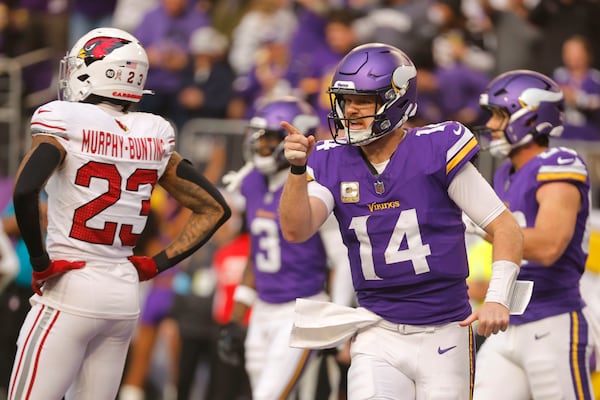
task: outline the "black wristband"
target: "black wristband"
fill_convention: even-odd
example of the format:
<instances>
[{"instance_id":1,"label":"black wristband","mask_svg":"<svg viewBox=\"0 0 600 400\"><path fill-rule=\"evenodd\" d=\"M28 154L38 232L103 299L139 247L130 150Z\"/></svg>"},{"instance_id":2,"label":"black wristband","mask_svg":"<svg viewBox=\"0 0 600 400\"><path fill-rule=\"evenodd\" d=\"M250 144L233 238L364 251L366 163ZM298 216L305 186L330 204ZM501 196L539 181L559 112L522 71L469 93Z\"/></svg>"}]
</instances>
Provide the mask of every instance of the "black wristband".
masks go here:
<instances>
[{"instance_id":1,"label":"black wristband","mask_svg":"<svg viewBox=\"0 0 600 400\"><path fill-rule=\"evenodd\" d=\"M305 173L307 169L306 163L305 165L299 166L295 165L291 165L290 170L291 174L297 175L301 175Z\"/></svg>"},{"instance_id":2,"label":"black wristband","mask_svg":"<svg viewBox=\"0 0 600 400\"><path fill-rule=\"evenodd\" d=\"M159 273L171 267L173 264L166 255L166 253L164 250L154 256L153 259L157 267L157 269Z\"/></svg>"},{"instance_id":3,"label":"black wristband","mask_svg":"<svg viewBox=\"0 0 600 400\"><path fill-rule=\"evenodd\" d=\"M48 253L44 253L43 255L35 257L30 257L30 263L34 271L41 272L47 269L49 266L51 262Z\"/></svg>"}]
</instances>

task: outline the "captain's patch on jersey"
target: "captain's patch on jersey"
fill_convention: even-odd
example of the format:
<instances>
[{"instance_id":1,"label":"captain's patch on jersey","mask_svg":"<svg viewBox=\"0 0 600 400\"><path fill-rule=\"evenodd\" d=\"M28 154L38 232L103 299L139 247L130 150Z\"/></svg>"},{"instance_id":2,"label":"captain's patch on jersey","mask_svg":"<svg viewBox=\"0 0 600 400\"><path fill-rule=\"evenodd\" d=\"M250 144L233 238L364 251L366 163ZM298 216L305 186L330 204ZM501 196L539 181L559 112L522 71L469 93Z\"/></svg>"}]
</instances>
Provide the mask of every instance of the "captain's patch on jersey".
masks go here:
<instances>
[{"instance_id":1,"label":"captain's patch on jersey","mask_svg":"<svg viewBox=\"0 0 600 400\"><path fill-rule=\"evenodd\" d=\"M341 199L343 203L357 203L359 200L359 182L341 182L340 189L341 195Z\"/></svg>"}]
</instances>

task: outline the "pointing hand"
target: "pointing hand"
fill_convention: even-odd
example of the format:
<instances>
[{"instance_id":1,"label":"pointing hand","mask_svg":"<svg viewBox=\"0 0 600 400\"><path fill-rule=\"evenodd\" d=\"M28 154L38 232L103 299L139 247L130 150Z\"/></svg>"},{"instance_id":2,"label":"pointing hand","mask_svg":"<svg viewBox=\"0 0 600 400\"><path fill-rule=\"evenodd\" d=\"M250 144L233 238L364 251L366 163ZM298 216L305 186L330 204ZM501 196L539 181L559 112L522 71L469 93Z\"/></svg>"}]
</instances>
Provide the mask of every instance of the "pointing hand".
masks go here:
<instances>
[{"instance_id":1,"label":"pointing hand","mask_svg":"<svg viewBox=\"0 0 600 400\"><path fill-rule=\"evenodd\" d=\"M287 160L293 165L302 166L306 164L308 156L314 148L315 140L314 136L304 136L297 128L285 121L280 124L288 133L284 142L284 154Z\"/></svg>"}]
</instances>

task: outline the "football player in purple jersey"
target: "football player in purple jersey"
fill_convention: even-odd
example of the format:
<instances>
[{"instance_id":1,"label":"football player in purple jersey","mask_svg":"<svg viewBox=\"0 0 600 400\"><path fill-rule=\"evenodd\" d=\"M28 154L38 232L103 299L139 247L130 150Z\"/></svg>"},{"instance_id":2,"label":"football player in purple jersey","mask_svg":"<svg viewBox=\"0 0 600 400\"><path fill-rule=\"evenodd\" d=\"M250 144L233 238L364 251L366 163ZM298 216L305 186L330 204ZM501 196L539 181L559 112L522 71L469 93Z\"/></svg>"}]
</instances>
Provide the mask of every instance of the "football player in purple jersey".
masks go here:
<instances>
[{"instance_id":1,"label":"football player in purple jersey","mask_svg":"<svg viewBox=\"0 0 600 400\"><path fill-rule=\"evenodd\" d=\"M113 28L97 28L81 37L62 61L59 83L60 100L44 104L35 111L31 119L32 146L22 162L17 175L13 195L17 224L28 250L33 270L31 308L21 328L8 394L8 399L114 399L117 394L129 345L139 314L139 283L175 265L201 247L230 216L230 209L218 190L175 151L175 133L170 123L158 115L129 111L130 107L142 98L149 65L146 52L137 39L125 31ZM153 257L132 254L148 218L151 194L157 183L191 212L178 237ZM47 237L43 240L40 214L40 192L43 187L47 194Z\"/></svg>"},{"instance_id":2,"label":"football player in purple jersey","mask_svg":"<svg viewBox=\"0 0 600 400\"><path fill-rule=\"evenodd\" d=\"M351 363L348 375L348 398L353 400L378 398L395 399L419 399L423 398L466 399L471 397L474 369L473 321L479 320L477 331L485 337L506 329L522 251L522 238L517 222L471 162L480 147L471 131L458 122L450 121L419 127L405 127L404 123L416 113L416 67L404 52L390 45L371 43L354 48L339 62L329 89L332 105L329 117L333 140L319 142L300 134L290 121L281 123L288 132L285 142L285 154L292 165L284 189L280 206L281 225L286 239L299 243L311 236L333 211L338 222L349 254L353 282L360 308L343 322L341 316L322 329L307 330L308 335L293 343L313 342L316 347L341 338L340 329L345 328L355 336L351 345ZM484 304L474 312L470 307L465 280L468 274L464 225L461 217L463 210L494 238L493 274ZM327 306L313 308L314 316L297 318L296 323L306 323L323 316ZM355 321L355 332L348 321Z\"/></svg>"},{"instance_id":3,"label":"football player in purple jersey","mask_svg":"<svg viewBox=\"0 0 600 400\"><path fill-rule=\"evenodd\" d=\"M284 183L288 176L289 163L284 156L283 141L287 133L281 126L281 121L292 121L299 130L307 135L314 135L319 124L319 119L315 111L308 103L290 96L271 98L260 106L249 122L245 144L246 160L253 166L241 180L239 189L245 200L246 222L251 239L250 258L240 285L236 289L234 296L235 303L231 317L231 321L221 333L219 341L219 355L223 361L239 364L243 358L239 355L243 349L246 370L250 379L253 400L287 399L295 391L299 380L309 361L310 350L289 347L290 333L293 321L295 300L301 298L324 301L330 300L326 290L330 267L334 271L335 277L331 291L333 301L350 304L353 298L347 253L342 241L335 219L331 219L302 243L291 243L285 240L281 231L278 210ZM248 306L252 306L247 335L244 340L241 324ZM335 295L341 291L347 294Z\"/></svg>"},{"instance_id":4,"label":"football player in purple jersey","mask_svg":"<svg viewBox=\"0 0 600 400\"><path fill-rule=\"evenodd\" d=\"M585 162L578 153L567 147L549 147L550 137L559 136L563 128L562 119L564 105L563 94L557 84L545 75L527 70L515 70L503 74L492 80L480 98L480 105L492 113L485 127L491 135L490 151L493 155L507 157L495 172L493 183L494 189L519 222L524 239L524 254L518 278L534 281L533 296L524 314L512 317L508 329L503 333L487 339L478 354L474 398L482 400L508 399L515 400L540 399L592 399L589 361L591 349L591 334L590 327L583 313L584 303L580 294L579 284L589 249L590 180Z\"/></svg>"}]
</instances>

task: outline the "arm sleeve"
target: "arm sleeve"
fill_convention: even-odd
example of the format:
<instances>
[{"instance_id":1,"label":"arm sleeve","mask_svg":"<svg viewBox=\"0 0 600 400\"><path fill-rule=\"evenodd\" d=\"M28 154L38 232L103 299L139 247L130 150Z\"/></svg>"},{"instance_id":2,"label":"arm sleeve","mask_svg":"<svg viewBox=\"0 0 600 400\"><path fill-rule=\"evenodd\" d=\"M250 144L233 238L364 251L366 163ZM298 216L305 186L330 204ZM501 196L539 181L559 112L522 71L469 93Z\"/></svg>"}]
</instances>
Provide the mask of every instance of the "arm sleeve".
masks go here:
<instances>
[{"instance_id":1,"label":"arm sleeve","mask_svg":"<svg viewBox=\"0 0 600 400\"><path fill-rule=\"evenodd\" d=\"M342 239L338 223L334 215L330 214L326 221L321 227L319 231L324 247L326 251L330 268L333 272L333 279L331 283L330 297L334 303L349 306L353 306L355 298L347 249Z\"/></svg>"},{"instance_id":2,"label":"arm sleeve","mask_svg":"<svg viewBox=\"0 0 600 400\"><path fill-rule=\"evenodd\" d=\"M60 163L61 159L60 151L50 143L41 143L31 154L18 177L14 187L13 198L16 219L20 231L29 253L34 270L39 271L43 270L48 266L49 260L45 249L40 221L39 198L42 187Z\"/></svg>"},{"instance_id":3,"label":"arm sleeve","mask_svg":"<svg viewBox=\"0 0 600 400\"><path fill-rule=\"evenodd\" d=\"M309 197L314 197L318 198L323 201L327 208L329 215L332 213L335 203L333 196L329 190L324 186L313 180L308 183L308 193Z\"/></svg>"},{"instance_id":4,"label":"arm sleeve","mask_svg":"<svg viewBox=\"0 0 600 400\"><path fill-rule=\"evenodd\" d=\"M472 163L469 162L462 166L451 183L448 189L448 193L451 199L480 227L484 228L507 208L505 206L489 184Z\"/></svg>"}]
</instances>

